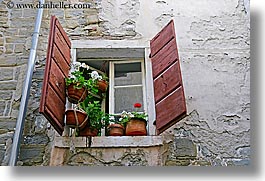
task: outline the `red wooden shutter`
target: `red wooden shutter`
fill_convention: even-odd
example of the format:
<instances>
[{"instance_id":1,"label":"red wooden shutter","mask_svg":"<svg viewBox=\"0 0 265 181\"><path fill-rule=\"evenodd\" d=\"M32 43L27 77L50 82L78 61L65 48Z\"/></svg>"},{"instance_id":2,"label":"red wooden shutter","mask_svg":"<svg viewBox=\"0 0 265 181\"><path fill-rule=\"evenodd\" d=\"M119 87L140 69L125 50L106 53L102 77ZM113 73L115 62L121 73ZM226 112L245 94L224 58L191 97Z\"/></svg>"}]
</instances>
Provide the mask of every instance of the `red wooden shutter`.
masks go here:
<instances>
[{"instance_id":1,"label":"red wooden shutter","mask_svg":"<svg viewBox=\"0 0 265 181\"><path fill-rule=\"evenodd\" d=\"M150 44L151 52L150 57L152 62L152 66L154 85L154 92L156 115L156 123L157 133L159 134L180 120L186 113L186 106L184 93L181 73L177 46L173 19L151 40Z\"/></svg>"},{"instance_id":2,"label":"red wooden shutter","mask_svg":"<svg viewBox=\"0 0 265 181\"><path fill-rule=\"evenodd\" d=\"M71 43L68 37L60 24L58 20L55 16L51 16L50 29L48 44L45 72L44 76L40 106L40 113L42 113L53 126L58 133L62 135L64 128L64 118L66 98L65 87L65 78L68 74L70 69L71 54L70 56Z\"/></svg>"}]
</instances>

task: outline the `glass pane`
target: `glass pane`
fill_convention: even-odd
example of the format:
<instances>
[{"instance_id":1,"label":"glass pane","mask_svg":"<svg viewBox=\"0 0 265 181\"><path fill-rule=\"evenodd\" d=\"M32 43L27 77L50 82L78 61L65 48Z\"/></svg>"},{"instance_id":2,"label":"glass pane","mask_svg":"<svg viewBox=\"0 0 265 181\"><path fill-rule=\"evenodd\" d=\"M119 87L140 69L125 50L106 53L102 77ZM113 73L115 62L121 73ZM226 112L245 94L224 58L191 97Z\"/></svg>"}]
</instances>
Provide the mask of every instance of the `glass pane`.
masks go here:
<instances>
[{"instance_id":1,"label":"glass pane","mask_svg":"<svg viewBox=\"0 0 265 181\"><path fill-rule=\"evenodd\" d=\"M114 89L115 103L115 113L120 113L124 110L127 111L131 111L144 112L143 101L143 93L142 86L138 86L140 87L132 87L120 88L116 88ZM139 108L134 108L134 104L137 103L141 103L143 107Z\"/></svg>"},{"instance_id":2,"label":"glass pane","mask_svg":"<svg viewBox=\"0 0 265 181\"><path fill-rule=\"evenodd\" d=\"M114 64L114 71L115 69L114 76L114 84L115 86L130 85L141 85L142 83L141 63L142 62L136 62L134 63L128 63L118 64Z\"/></svg>"}]
</instances>

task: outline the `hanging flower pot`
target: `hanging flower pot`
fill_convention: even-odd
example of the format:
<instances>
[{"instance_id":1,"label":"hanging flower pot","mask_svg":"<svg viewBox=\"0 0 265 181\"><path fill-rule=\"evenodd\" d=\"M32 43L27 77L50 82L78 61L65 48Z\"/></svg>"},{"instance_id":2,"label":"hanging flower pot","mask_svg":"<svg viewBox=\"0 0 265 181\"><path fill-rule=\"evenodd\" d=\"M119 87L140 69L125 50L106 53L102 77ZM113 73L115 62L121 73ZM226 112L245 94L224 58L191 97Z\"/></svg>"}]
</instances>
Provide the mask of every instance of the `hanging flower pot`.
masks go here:
<instances>
[{"instance_id":1,"label":"hanging flower pot","mask_svg":"<svg viewBox=\"0 0 265 181\"><path fill-rule=\"evenodd\" d=\"M76 110L68 110L65 112L66 116L66 123L69 127L74 128L78 128L80 130L84 129L87 124L88 120L88 117L86 113L82 111Z\"/></svg>"},{"instance_id":2,"label":"hanging flower pot","mask_svg":"<svg viewBox=\"0 0 265 181\"><path fill-rule=\"evenodd\" d=\"M104 93L106 92L108 85L108 83L104 80L98 80L98 84L97 82L98 88L99 90Z\"/></svg>"},{"instance_id":3,"label":"hanging flower pot","mask_svg":"<svg viewBox=\"0 0 265 181\"><path fill-rule=\"evenodd\" d=\"M124 134L124 132L125 128L120 124L111 124L108 126L109 136L123 136Z\"/></svg>"},{"instance_id":4,"label":"hanging flower pot","mask_svg":"<svg viewBox=\"0 0 265 181\"><path fill-rule=\"evenodd\" d=\"M71 85L67 86L67 94L69 102L76 104L79 102L83 102L86 97L87 97L88 93L87 94L87 89L83 87L79 89L80 88L75 88L75 85L73 84L69 84Z\"/></svg>"},{"instance_id":5,"label":"hanging flower pot","mask_svg":"<svg viewBox=\"0 0 265 181\"><path fill-rule=\"evenodd\" d=\"M98 132L98 130L97 129L86 126L86 127L78 132L78 136L97 136Z\"/></svg>"},{"instance_id":6,"label":"hanging flower pot","mask_svg":"<svg viewBox=\"0 0 265 181\"><path fill-rule=\"evenodd\" d=\"M131 119L127 122L126 127L125 135L128 136L145 136L147 135L147 131L146 126L147 124L145 119L137 118L129 118Z\"/></svg>"}]
</instances>

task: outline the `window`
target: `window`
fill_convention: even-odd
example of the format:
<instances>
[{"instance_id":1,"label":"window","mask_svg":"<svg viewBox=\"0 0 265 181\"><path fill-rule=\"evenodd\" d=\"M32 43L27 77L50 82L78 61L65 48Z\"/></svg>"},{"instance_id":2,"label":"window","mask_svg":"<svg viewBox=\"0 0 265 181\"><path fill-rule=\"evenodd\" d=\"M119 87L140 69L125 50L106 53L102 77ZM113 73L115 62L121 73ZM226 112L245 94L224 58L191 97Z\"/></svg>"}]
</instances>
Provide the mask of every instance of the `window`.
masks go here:
<instances>
[{"instance_id":1,"label":"window","mask_svg":"<svg viewBox=\"0 0 265 181\"><path fill-rule=\"evenodd\" d=\"M130 49L126 48L118 48L110 49L112 48L93 49L81 48L83 49L76 48L76 61L80 62L85 63L94 69L103 71L108 74L109 80L109 87L107 92L105 101L103 101L105 111L111 114L120 115L124 111L128 112L135 111L134 104L137 103L141 103L142 107L139 109L137 109L137 112L145 112L149 114L147 108L147 100L146 96L147 92L146 85L146 74L151 75L151 74L146 72L145 63L145 48Z\"/></svg>"},{"instance_id":2,"label":"window","mask_svg":"<svg viewBox=\"0 0 265 181\"><path fill-rule=\"evenodd\" d=\"M132 106L136 103L141 103L143 106L137 111L143 112L147 112L146 107L145 84L144 68L144 64L142 60L140 61L135 61L130 60L126 61L116 61L110 62L110 104L109 108L110 113L119 114L124 110L129 111L135 111Z\"/></svg>"},{"instance_id":3,"label":"window","mask_svg":"<svg viewBox=\"0 0 265 181\"><path fill-rule=\"evenodd\" d=\"M172 19L150 42L150 48L147 41L119 40L89 40L79 41L81 40L70 41L56 17L52 15L51 22L46 64L40 108L40 112L49 120L59 134L62 135L64 128L64 116L66 100L64 79L68 74L71 61L85 61L96 67L103 64L102 62L108 60L108 69L111 85L110 84L109 99L105 101L111 113L118 113L124 109L130 110L129 104L135 103L136 96L138 102L143 102L143 111L148 112L148 116L149 135L155 135L161 133L179 120L186 114L186 108L183 84L182 81L174 25Z\"/></svg>"}]
</instances>

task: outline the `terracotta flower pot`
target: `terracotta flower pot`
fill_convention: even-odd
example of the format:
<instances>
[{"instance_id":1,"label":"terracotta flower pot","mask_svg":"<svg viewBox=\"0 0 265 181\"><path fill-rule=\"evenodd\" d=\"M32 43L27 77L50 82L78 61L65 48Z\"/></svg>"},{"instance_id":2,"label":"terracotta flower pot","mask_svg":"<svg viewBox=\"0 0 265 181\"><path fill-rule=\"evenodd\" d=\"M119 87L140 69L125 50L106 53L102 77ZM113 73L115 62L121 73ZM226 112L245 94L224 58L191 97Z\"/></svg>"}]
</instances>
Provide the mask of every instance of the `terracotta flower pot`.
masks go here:
<instances>
[{"instance_id":1,"label":"terracotta flower pot","mask_svg":"<svg viewBox=\"0 0 265 181\"><path fill-rule=\"evenodd\" d=\"M124 132L125 128L120 124L112 124L108 126L109 132L109 136L123 136L124 134Z\"/></svg>"},{"instance_id":2,"label":"terracotta flower pot","mask_svg":"<svg viewBox=\"0 0 265 181\"><path fill-rule=\"evenodd\" d=\"M146 120L142 119L135 118L131 118L129 122L126 124L126 128L125 135L128 136L143 136L147 135L147 131L146 126L147 125Z\"/></svg>"},{"instance_id":3,"label":"terracotta flower pot","mask_svg":"<svg viewBox=\"0 0 265 181\"><path fill-rule=\"evenodd\" d=\"M67 88L67 94L69 102L76 104L79 102L83 102L85 98L86 98L88 94L86 88L82 87L81 89L74 88L74 84L70 84Z\"/></svg>"},{"instance_id":4,"label":"terracotta flower pot","mask_svg":"<svg viewBox=\"0 0 265 181\"><path fill-rule=\"evenodd\" d=\"M88 120L87 114L84 112L77 110L68 110L65 112L66 116L66 123L69 127L73 128L77 128L77 126L80 130L84 129L87 124ZM76 116L75 114L76 112Z\"/></svg>"},{"instance_id":5,"label":"terracotta flower pot","mask_svg":"<svg viewBox=\"0 0 265 181\"><path fill-rule=\"evenodd\" d=\"M98 80L98 84L97 82L98 86L98 89L102 91L102 92L106 92L108 85L108 84L106 81L102 80Z\"/></svg>"},{"instance_id":6,"label":"terracotta flower pot","mask_svg":"<svg viewBox=\"0 0 265 181\"><path fill-rule=\"evenodd\" d=\"M79 136L97 136L98 132L98 130L93 128L87 127L87 125L84 129L79 131Z\"/></svg>"}]
</instances>

